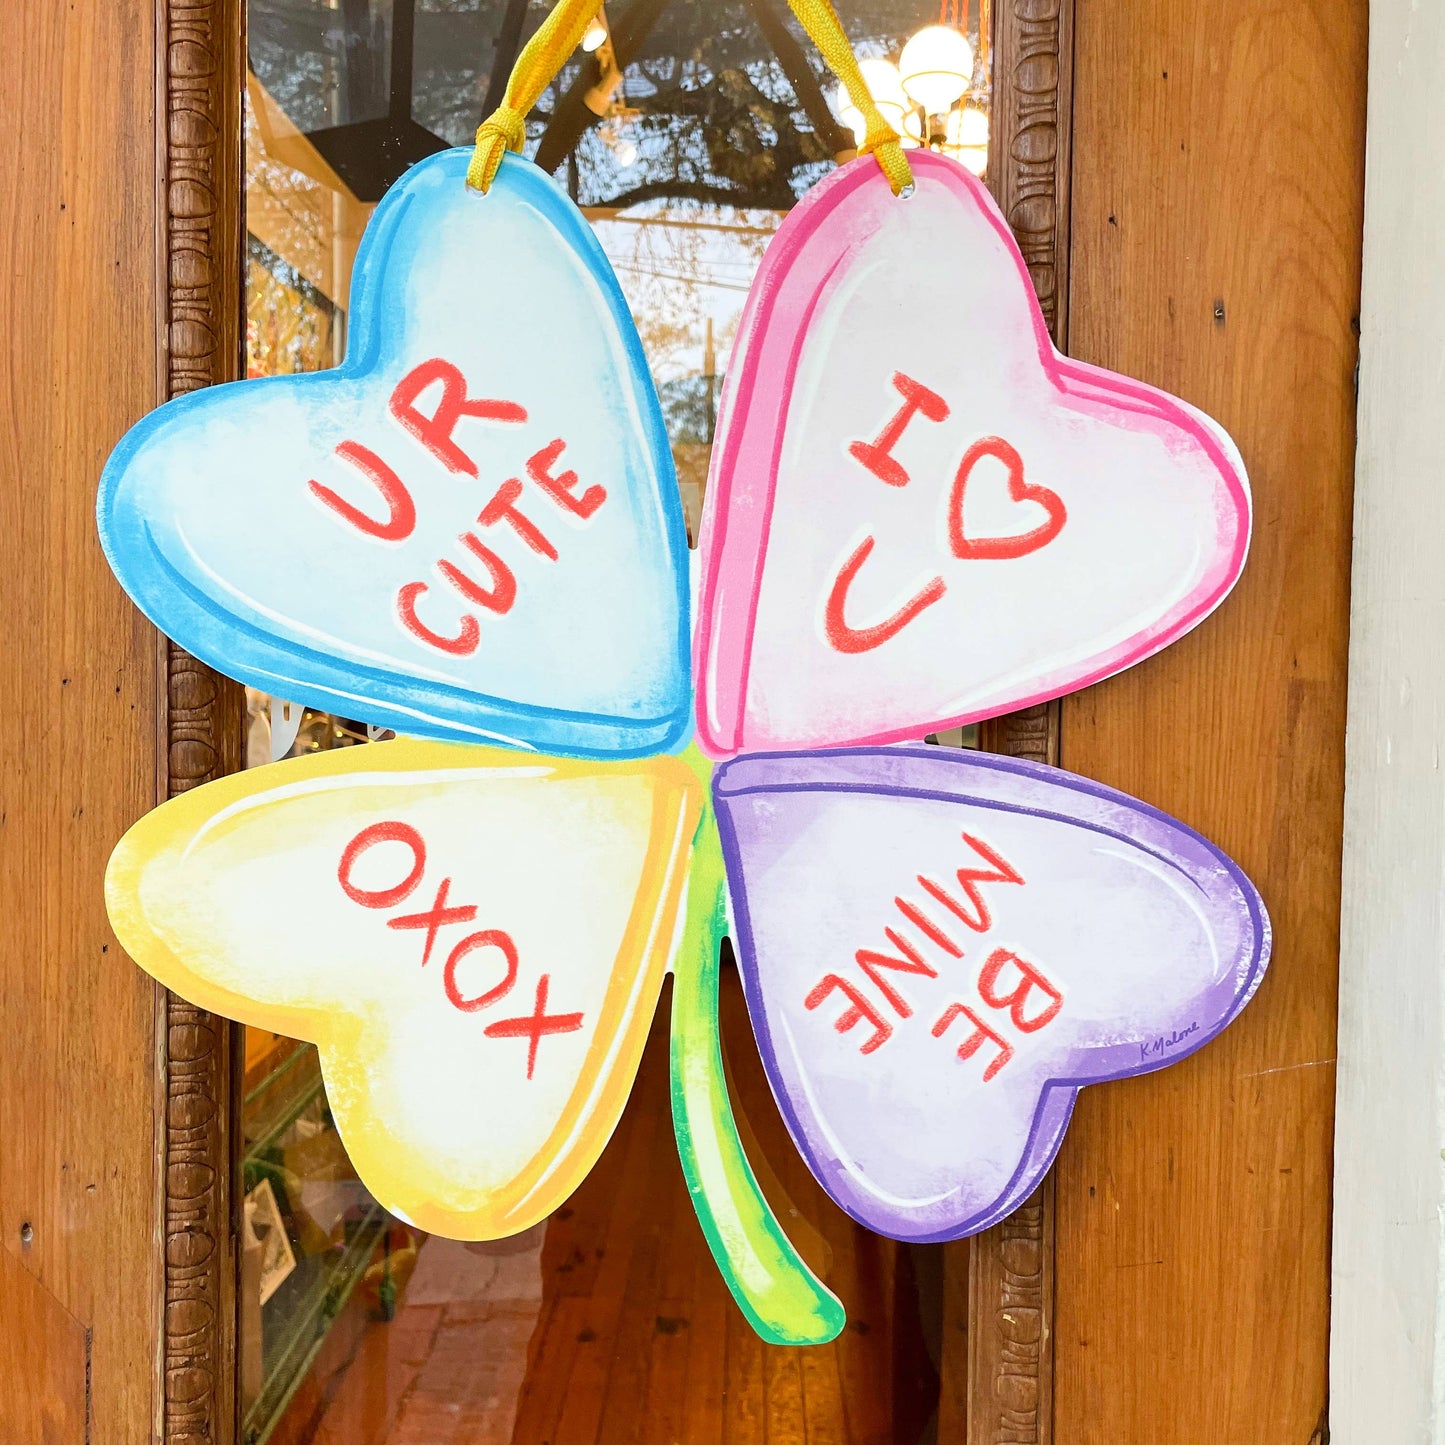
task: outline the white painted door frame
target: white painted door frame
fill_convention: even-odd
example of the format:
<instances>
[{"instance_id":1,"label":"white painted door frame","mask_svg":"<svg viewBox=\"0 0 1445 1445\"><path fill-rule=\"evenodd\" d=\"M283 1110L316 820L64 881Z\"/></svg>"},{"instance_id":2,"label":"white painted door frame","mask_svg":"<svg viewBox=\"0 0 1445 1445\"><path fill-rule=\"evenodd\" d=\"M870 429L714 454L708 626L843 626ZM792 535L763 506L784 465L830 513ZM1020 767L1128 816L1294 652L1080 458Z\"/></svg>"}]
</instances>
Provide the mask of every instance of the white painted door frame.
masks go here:
<instances>
[{"instance_id":1,"label":"white painted door frame","mask_svg":"<svg viewBox=\"0 0 1445 1445\"><path fill-rule=\"evenodd\" d=\"M1347 745L1335 1189L1330 1413L1332 1445L1441 1445L1445 1440L1445 1316L1441 1296L1445 1224L1445 620L1445 0L1371 0L1365 239Z\"/></svg>"}]
</instances>

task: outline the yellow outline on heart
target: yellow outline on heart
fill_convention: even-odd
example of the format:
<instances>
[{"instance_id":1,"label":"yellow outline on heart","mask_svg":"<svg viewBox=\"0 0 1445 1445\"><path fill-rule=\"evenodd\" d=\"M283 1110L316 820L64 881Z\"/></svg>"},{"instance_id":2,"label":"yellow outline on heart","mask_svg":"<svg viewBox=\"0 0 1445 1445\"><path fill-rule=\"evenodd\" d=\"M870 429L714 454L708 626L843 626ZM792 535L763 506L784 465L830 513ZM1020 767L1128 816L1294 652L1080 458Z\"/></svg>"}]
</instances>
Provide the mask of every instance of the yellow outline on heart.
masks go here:
<instances>
[{"instance_id":1,"label":"yellow outline on heart","mask_svg":"<svg viewBox=\"0 0 1445 1445\"><path fill-rule=\"evenodd\" d=\"M466 1240L500 1238L519 1233L550 1214L586 1177L616 1126L635 1077L677 933L686 888L688 859L703 806L703 784L684 760L667 756L624 762L575 760L469 745L406 739L310 755L217 780L169 801L139 820L114 848L105 879L107 907L116 936L135 962L165 987L207 1011L317 1044L337 1126L361 1179L384 1206L428 1232ZM478 769L516 771L519 767L544 770L537 780L629 776L652 783L652 809L645 861L591 1043L562 1113L542 1146L513 1178L497 1188L474 1191L476 1202L460 1209L436 1202L448 1193L445 1170L381 1125L369 1105L368 1058L360 1048L368 1019L335 1008L264 1004L212 981L170 942L183 927L146 911L146 893L174 906L186 896L173 878L198 834L230 813L252 819L271 793L278 804L294 795L294 784L350 774L397 774Z\"/></svg>"}]
</instances>

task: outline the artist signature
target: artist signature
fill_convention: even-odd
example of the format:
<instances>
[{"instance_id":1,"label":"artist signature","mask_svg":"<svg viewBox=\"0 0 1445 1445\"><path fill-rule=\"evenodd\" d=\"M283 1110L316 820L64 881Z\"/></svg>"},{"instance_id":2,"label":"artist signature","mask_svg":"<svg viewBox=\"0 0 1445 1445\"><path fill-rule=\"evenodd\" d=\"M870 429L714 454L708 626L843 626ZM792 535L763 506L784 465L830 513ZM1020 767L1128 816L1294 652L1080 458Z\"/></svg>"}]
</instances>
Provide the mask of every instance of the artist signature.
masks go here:
<instances>
[{"instance_id":1,"label":"artist signature","mask_svg":"<svg viewBox=\"0 0 1445 1445\"><path fill-rule=\"evenodd\" d=\"M1200 1024L1196 1021L1190 1023L1187 1027L1141 1042L1139 1046L1141 1061L1160 1058L1174 1050L1200 1031Z\"/></svg>"}]
</instances>

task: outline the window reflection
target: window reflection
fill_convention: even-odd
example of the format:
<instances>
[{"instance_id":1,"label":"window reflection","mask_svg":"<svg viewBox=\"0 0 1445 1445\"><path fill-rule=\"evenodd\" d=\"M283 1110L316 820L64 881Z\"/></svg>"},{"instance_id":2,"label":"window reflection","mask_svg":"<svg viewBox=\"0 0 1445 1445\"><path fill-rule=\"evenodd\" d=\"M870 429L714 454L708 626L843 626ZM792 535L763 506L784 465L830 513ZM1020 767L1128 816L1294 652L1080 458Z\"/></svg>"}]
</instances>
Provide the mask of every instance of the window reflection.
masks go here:
<instances>
[{"instance_id":1,"label":"window reflection","mask_svg":"<svg viewBox=\"0 0 1445 1445\"><path fill-rule=\"evenodd\" d=\"M847 1303L851 1324L835 1345L796 1352L763 1346L729 1299L694 1217L673 1144L667 1087L667 991L624 1119L594 1172L552 1219L516 1239L474 1245L430 1238L380 1209L356 1177L334 1127L313 1047L247 1029L240 1381L245 1445L435 1445L631 1438L641 1419L656 1440L907 1442L961 1438L966 1249L901 1247L858 1228L825 1198L786 1135L753 1044L735 968L723 969L724 1048L740 1129L766 1195L804 1256ZM600 45L574 55L528 120L527 153L555 174L593 224L626 293L658 386L690 537L696 543L723 374L751 279L784 214L855 142L835 84L779 0L632 0L608 8ZM322 370L344 357L351 267L371 207L409 164L447 145L465 144L499 97L515 55L547 10L526 0L250 0L247 108L247 373L254 376ZM248 697L247 765L391 735L251 691ZM980 169L987 131L986 17L949 0L942 16L967 32L978 63L954 109L907 127ZM844 0L839 10L861 56L897 61L906 39L941 16L931 0ZM977 745L969 730L929 739L945 745Z\"/></svg>"}]
</instances>

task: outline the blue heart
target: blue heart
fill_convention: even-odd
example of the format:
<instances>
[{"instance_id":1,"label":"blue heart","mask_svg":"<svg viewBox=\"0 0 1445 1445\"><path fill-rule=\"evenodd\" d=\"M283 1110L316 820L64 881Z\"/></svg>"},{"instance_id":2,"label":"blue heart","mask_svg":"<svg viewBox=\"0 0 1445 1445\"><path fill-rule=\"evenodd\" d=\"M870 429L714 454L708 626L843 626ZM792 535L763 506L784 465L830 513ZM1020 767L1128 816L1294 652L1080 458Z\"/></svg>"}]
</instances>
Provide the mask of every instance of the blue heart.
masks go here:
<instances>
[{"instance_id":1,"label":"blue heart","mask_svg":"<svg viewBox=\"0 0 1445 1445\"><path fill-rule=\"evenodd\" d=\"M468 150L434 155L408 172L374 212L357 258L345 362L332 372L240 382L181 397L145 418L119 444L102 476L97 515L104 551L122 585L159 629L212 666L277 696L415 734L588 755L639 756L675 748L689 732L689 633L686 536L667 438L641 344L610 265L585 219L543 171L510 154L486 196L465 187Z\"/></svg>"}]
</instances>

